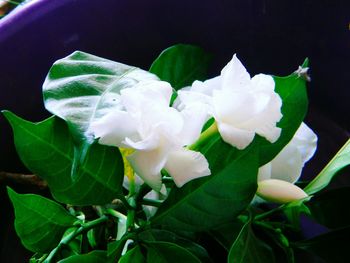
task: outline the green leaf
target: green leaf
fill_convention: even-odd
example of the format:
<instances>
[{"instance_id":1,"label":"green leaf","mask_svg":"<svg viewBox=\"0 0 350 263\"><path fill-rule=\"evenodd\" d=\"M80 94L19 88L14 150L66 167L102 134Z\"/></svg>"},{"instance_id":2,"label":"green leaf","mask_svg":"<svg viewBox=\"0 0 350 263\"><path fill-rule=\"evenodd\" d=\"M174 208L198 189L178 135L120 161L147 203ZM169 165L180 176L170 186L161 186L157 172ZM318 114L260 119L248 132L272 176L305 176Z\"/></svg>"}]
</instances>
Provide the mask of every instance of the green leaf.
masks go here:
<instances>
[{"instance_id":1,"label":"green leaf","mask_svg":"<svg viewBox=\"0 0 350 263\"><path fill-rule=\"evenodd\" d=\"M334 189L319 194L314 196L310 201L306 203L311 212L312 217L319 223L329 228L336 228L345 227L350 225L350 210L346 208L349 206L350 194L350 187L344 187L340 188Z\"/></svg>"},{"instance_id":2,"label":"green leaf","mask_svg":"<svg viewBox=\"0 0 350 263\"><path fill-rule=\"evenodd\" d=\"M244 224L244 223L239 220L231 220L231 221L224 224L210 231L211 236L215 239L227 250L229 250L234 242L237 238Z\"/></svg>"},{"instance_id":3,"label":"green leaf","mask_svg":"<svg viewBox=\"0 0 350 263\"><path fill-rule=\"evenodd\" d=\"M254 233L251 227L251 223L249 220L244 226L241 231L239 235L233 244L229 252L228 259L228 263L270 263L275 262L274 255L272 249L268 245L257 238Z\"/></svg>"},{"instance_id":4,"label":"green leaf","mask_svg":"<svg viewBox=\"0 0 350 263\"><path fill-rule=\"evenodd\" d=\"M121 89L132 87L142 80L153 80L158 78L155 75L140 69L88 54L80 51L77 51L68 56L55 62L49 72L43 85L43 94L46 109L67 122L70 129L73 133L73 137L79 141L91 141L90 137L86 132L91 122L120 107L120 100L119 95Z\"/></svg>"},{"instance_id":5,"label":"green leaf","mask_svg":"<svg viewBox=\"0 0 350 263\"><path fill-rule=\"evenodd\" d=\"M105 263L107 259L106 251L96 250L86 254L78 255L71 256L62 260L59 261L59 263Z\"/></svg>"},{"instance_id":6,"label":"green leaf","mask_svg":"<svg viewBox=\"0 0 350 263\"><path fill-rule=\"evenodd\" d=\"M187 250L173 243L160 241L156 241L152 242L148 242L144 245L147 249L147 262L158 263L178 263L180 262L199 263L201 262L197 257Z\"/></svg>"},{"instance_id":7,"label":"green leaf","mask_svg":"<svg viewBox=\"0 0 350 263\"><path fill-rule=\"evenodd\" d=\"M305 192L310 195L315 193L321 190L327 186L331 181L332 179L337 173L339 171L350 164L350 138L333 158L321 172L307 185L304 189Z\"/></svg>"},{"instance_id":8,"label":"green leaf","mask_svg":"<svg viewBox=\"0 0 350 263\"><path fill-rule=\"evenodd\" d=\"M215 170L211 167L212 175L196 180L190 182L181 188L173 188L169 196L160 207L153 219L151 219L152 223L156 225L159 224L168 226L172 228L185 230L196 231L207 230L233 219L249 205L255 193L257 185L258 155L258 151L248 151L246 154L235 160L226 166L218 166ZM218 151L214 153L220 155Z\"/></svg>"},{"instance_id":9,"label":"green leaf","mask_svg":"<svg viewBox=\"0 0 350 263\"><path fill-rule=\"evenodd\" d=\"M322 258L327 262L334 263L345 263L349 261L349 254L350 232L350 225L349 227L338 229L318 236L310 239L294 243L293 244L295 247L306 250Z\"/></svg>"},{"instance_id":10,"label":"green leaf","mask_svg":"<svg viewBox=\"0 0 350 263\"><path fill-rule=\"evenodd\" d=\"M151 241L162 241L167 242L174 243L184 248L190 252L201 260L201 262L211 262L210 258L207 252L203 247L196 243L192 241L179 236L176 234L172 232L166 230L154 229L151 229L140 232L138 235L138 239L141 241L147 242Z\"/></svg>"},{"instance_id":11,"label":"green leaf","mask_svg":"<svg viewBox=\"0 0 350 263\"><path fill-rule=\"evenodd\" d=\"M139 246L135 246L135 247L128 251L127 252L126 254L122 256L118 262L119 263L146 263L146 260L143 255Z\"/></svg>"},{"instance_id":12,"label":"green leaf","mask_svg":"<svg viewBox=\"0 0 350 263\"><path fill-rule=\"evenodd\" d=\"M211 56L201 48L193 45L178 44L168 48L162 52L159 56L153 63L150 68L150 72L154 73L162 80L169 82L176 91L180 88L191 85L195 80L205 80L207 76L207 72L211 58Z\"/></svg>"},{"instance_id":13,"label":"green leaf","mask_svg":"<svg viewBox=\"0 0 350 263\"><path fill-rule=\"evenodd\" d=\"M271 143L260 137L261 141L260 160L261 165L265 164L272 160L284 147L292 138L304 119L308 106L308 102L306 88L306 80L301 76L296 73L293 73L286 77L280 77L274 76L275 86L275 90L280 96L282 100L282 109L281 109L283 116L277 126L282 129L281 136L275 143ZM307 58L303 64L303 68L307 67L308 61Z\"/></svg>"},{"instance_id":14,"label":"green leaf","mask_svg":"<svg viewBox=\"0 0 350 263\"><path fill-rule=\"evenodd\" d=\"M71 227L78 220L67 212L62 206L46 198L32 194L19 194L8 187L8 194L15 210L15 229L23 244L28 250L35 252L44 253L54 248L58 244L67 228Z\"/></svg>"},{"instance_id":15,"label":"green leaf","mask_svg":"<svg viewBox=\"0 0 350 263\"><path fill-rule=\"evenodd\" d=\"M22 161L32 172L48 182L49 187L55 199L61 202L76 205L80 205L105 204L116 198L118 194L122 193L122 183L124 174L122 158L119 152L116 148L95 144L89 149L86 159L76 172L74 181L71 175L74 151L73 140L64 121L56 117L52 117L42 122L36 123L28 122L7 111L3 113L10 123L14 132L14 138L17 151Z\"/></svg>"}]
</instances>

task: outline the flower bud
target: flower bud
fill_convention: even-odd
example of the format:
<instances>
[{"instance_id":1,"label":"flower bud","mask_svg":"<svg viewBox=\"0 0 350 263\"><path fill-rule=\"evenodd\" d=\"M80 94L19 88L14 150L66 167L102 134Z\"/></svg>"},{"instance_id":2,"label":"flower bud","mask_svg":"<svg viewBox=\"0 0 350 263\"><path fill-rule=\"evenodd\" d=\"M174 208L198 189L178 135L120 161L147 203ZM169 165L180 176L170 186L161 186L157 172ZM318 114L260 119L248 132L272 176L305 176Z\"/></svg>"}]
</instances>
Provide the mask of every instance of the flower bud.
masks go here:
<instances>
[{"instance_id":1,"label":"flower bud","mask_svg":"<svg viewBox=\"0 0 350 263\"><path fill-rule=\"evenodd\" d=\"M258 183L257 195L262 198L268 201L282 204L287 203L305 198L308 196L302 189L295 185L291 183L284 181L276 179L269 179L267 180L263 180Z\"/></svg>"}]
</instances>

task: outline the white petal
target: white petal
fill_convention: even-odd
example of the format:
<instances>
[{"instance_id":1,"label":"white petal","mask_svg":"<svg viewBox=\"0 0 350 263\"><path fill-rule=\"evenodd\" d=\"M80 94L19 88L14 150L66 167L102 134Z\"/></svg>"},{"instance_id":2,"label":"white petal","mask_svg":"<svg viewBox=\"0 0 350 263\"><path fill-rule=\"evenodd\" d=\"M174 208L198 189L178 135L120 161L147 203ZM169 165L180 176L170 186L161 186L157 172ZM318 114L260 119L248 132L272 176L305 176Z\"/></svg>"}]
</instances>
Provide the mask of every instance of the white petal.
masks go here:
<instances>
[{"instance_id":1,"label":"white petal","mask_svg":"<svg viewBox=\"0 0 350 263\"><path fill-rule=\"evenodd\" d=\"M250 80L250 76L243 65L240 61L235 54L230 62L223 68L221 72L222 82L222 88L225 89L241 89L247 86L249 86Z\"/></svg>"},{"instance_id":2,"label":"white petal","mask_svg":"<svg viewBox=\"0 0 350 263\"><path fill-rule=\"evenodd\" d=\"M135 150L149 151L153 150L157 148L161 142L160 141L161 139L158 133L154 132L150 132L148 136L145 138L137 140L133 140L130 138L125 138L125 141L124 139L123 144L130 148L137 149Z\"/></svg>"},{"instance_id":3,"label":"white petal","mask_svg":"<svg viewBox=\"0 0 350 263\"><path fill-rule=\"evenodd\" d=\"M243 149L245 148L253 141L255 134L254 132L240 129L234 127L230 125L228 125L224 123L218 123L218 129L223 140L233 146L238 148L239 149Z\"/></svg>"},{"instance_id":4,"label":"white petal","mask_svg":"<svg viewBox=\"0 0 350 263\"><path fill-rule=\"evenodd\" d=\"M316 150L317 146L317 135L303 122L297 131L291 142L293 144L297 147L301 154L303 163L307 162L314 154Z\"/></svg>"},{"instance_id":5,"label":"white petal","mask_svg":"<svg viewBox=\"0 0 350 263\"><path fill-rule=\"evenodd\" d=\"M182 187L186 183L194 179L201 177L211 175L208 162L205 158L201 153L181 148L181 149L173 151L169 153L168 159L165 165L165 168L168 172L173 178L175 183L178 187Z\"/></svg>"},{"instance_id":6,"label":"white petal","mask_svg":"<svg viewBox=\"0 0 350 263\"><path fill-rule=\"evenodd\" d=\"M184 123L183 128L180 134L178 135L181 141L182 146L183 145L189 145L195 142L199 137L201 133L203 127L206 122L209 118L209 115L207 109L200 104L198 103L197 103L187 107L182 111L181 110L182 117L183 115Z\"/></svg>"},{"instance_id":7,"label":"white petal","mask_svg":"<svg viewBox=\"0 0 350 263\"><path fill-rule=\"evenodd\" d=\"M172 89L169 83L162 81L156 81L150 80L152 81L142 81L133 87L132 88L128 88L121 90L121 100L127 111L132 113L137 112L141 112L150 105L156 103L163 106L169 106L170 99L172 94Z\"/></svg>"},{"instance_id":8,"label":"white petal","mask_svg":"<svg viewBox=\"0 0 350 263\"><path fill-rule=\"evenodd\" d=\"M161 174L160 172L164 165L167 159L167 149L161 147L151 151L137 151L131 155L130 154L127 158L132 166L137 175L141 177L150 187L156 191L160 191L162 186Z\"/></svg>"},{"instance_id":9,"label":"white petal","mask_svg":"<svg viewBox=\"0 0 350 263\"><path fill-rule=\"evenodd\" d=\"M205 94L198 92L191 91L185 90L179 90L178 92L178 96L174 103L174 107L182 111L185 107L193 105L198 103L208 108L208 112L210 108L211 109L212 102L212 98L209 96Z\"/></svg>"},{"instance_id":10,"label":"white petal","mask_svg":"<svg viewBox=\"0 0 350 263\"><path fill-rule=\"evenodd\" d=\"M247 92L243 91L241 92L237 92L229 90L218 90L213 92L213 98L214 116L216 120L230 124L236 127L240 127L242 123L243 123L255 116L255 109L254 111L256 101L254 96Z\"/></svg>"},{"instance_id":11,"label":"white petal","mask_svg":"<svg viewBox=\"0 0 350 263\"><path fill-rule=\"evenodd\" d=\"M298 180L301 174L303 166L304 165L301 158L301 155L297 148L292 145L287 145L271 162L271 179L277 179L289 182L294 183Z\"/></svg>"},{"instance_id":12,"label":"white petal","mask_svg":"<svg viewBox=\"0 0 350 263\"><path fill-rule=\"evenodd\" d=\"M99 138L99 143L101 144L120 147L124 147L125 145L123 142L126 137L136 139L138 138L137 127L137 123L135 119L128 113L124 111L115 111L106 115L100 119L91 123L88 132L93 134L95 138Z\"/></svg>"},{"instance_id":13,"label":"white petal","mask_svg":"<svg viewBox=\"0 0 350 263\"><path fill-rule=\"evenodd\" d=\"M222 80L221 76L218 76L211 79L209 79L203 82L201 81L194 81L190 89L191 91L201 93L208 96L212 96L212 92L215 90L223 88L222 87Z\"/></svg>"},{"instance_id":14,"label":"white petal","mask_svg":"<svg viewBox=\"0 0 350 263\"><path fill-rule=\"evenodd\" d=\"M271 162L268 163L260 167L258 171L258 175L257 180L260 181L264 180L271 179Z\"/></svg>"},{"instance_id":15,"label":"white petal","mask_svg":"<svg viewBox=\"0 0 350 263\"><path fill-rule=\"evenodd\" d=\"M272 77L272 76L264 74L256 74L251 80L252 87L253 89L262 91L267 92L274 92L275 87L275 83Z\"/></svg>"}]
</instances>

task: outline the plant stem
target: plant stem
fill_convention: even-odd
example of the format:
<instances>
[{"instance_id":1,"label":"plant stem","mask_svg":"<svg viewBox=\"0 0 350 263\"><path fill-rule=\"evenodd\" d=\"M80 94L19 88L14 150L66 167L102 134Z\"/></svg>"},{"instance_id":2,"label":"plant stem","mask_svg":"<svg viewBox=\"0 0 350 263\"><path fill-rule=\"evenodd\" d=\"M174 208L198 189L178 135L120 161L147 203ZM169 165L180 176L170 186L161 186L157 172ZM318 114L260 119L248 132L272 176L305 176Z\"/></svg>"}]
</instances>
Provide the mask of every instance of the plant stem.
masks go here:
<instances>
[{"instance_id":1,"label":"plant stem","mask_svg":"<svg viewBox=\"0 0 350 263\"><path fill-rule=\"evenodd\" d=\"M191 145L187 147L190 150L198 150L200 146L206 142L209 139L216 134L217 134L218 130L217 124L215 121L211 126L202 133L197 141Z\"/></svg>"},{"instance_id":2,"label":"plant stem","mask_svg":"<svg viewBox=\"0 0 350 263\"><path fill-rule=\"evenodd\" d=\"M145 198L142 200L142 204L145 205L151 206L158 207L162 204L162 201L158 200L148 199L149 198Z\"/></svg>"},{"instance_id":3,"label":"plant stem","mask_svg":"<svg viewBox=\"0 0 350 263\"><path fill-rule=\"evenodd\" d=\"M54 258L61 248L66 245L70 242L75 238L85 232L99 225L104 223L108 220L108 216L103 216L95 220L83 224L73 232L72 232L63 238L62 239L56 248L51 251L51 252L46 258L43 262L46 263L50 263Z\"/></svg>"},{"instance_id":4,"label":"plant stem","mask_svg":"<svg viewBox=\"0 0 350 263\"><path fill-rule=\"evenodd\" d=\"M118 211L117 211L113 209L109 208L110 209L106 209L105 213L106 213L121 220L125 221L127 220L127 216L126 216Z\"/></svg>"},{"instance_id":5,"label":"plant stem","mask_svg":"<svg viewBox=\"0 0 350 263\"><path fill-rule=\"evenodd\" d=\"M254 221L256 221L264 219L272 215L273 214L282 210L285 208L285 204L282 205L278 207L261 214L257 215L256 217L255 215Z\"/></svg>"}]
</instances>

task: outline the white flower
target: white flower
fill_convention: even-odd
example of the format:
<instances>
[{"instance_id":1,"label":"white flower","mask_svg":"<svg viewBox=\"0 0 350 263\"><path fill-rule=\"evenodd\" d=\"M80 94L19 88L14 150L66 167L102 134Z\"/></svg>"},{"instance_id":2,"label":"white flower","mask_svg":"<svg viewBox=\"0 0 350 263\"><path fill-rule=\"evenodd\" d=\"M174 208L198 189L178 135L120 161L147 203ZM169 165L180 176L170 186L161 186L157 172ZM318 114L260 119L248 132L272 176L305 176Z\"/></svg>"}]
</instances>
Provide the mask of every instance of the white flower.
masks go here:
<instances>
[{"instance_id":1,"label":"white flower","mask_svg":"<svg viewBox=\"0 0 350 263\"><path fill-rule=\"evenodd\" d=\"M120 101L121 105L120 110L116 110L107 114L101 118L92 122L89 128L89 132L99 139L99 143L114 146L135 149L134 153L128 156L128 159L136 173L149 185L155 190L160 191L162 184L160 171L165 168L173 178L177 186L180 187L191 180L200 177L210 175L207 159L200 153L185 149L184 146L191 144L199 137L203 125L202 120L205 113L202 109L195 106L189 108L181 112L169 106L172 90L170 84L166 82L153 80L151 81L144 81L139 83L133 87L121 90L120 95Z\"/></svg>"},{"instance_id":2,"label":"white flower","mask_svg":"<svg viewBox=\"0 0 350 263\"><path fill-rule=\"evenodd\" d=\"M317 137L315 133L304 123L302 123L292 139L272 161L259 168L258 177L258 181L269 179L277 179L289 182L294 183L298 180L300 176L305 163L313 156L316 150L317 144Z\"/></svg>"},{"instance_id":3,"label":"white flower","mask_svg":"<svg viewBox=\"0 0 350 263\"><path fill-rule=\"evenodd\" d=\"M178 92L178 99L175 103L179 109L183 109L191 105L196 105L201 104L207 111L209 115L215 117L220 134L224 141L239 149L243 149L249 145L254 138L255 134L259 134L271 142L275 142L280 136L281 129L275 126L282 117L281 110L282 101L278 94L274 91L275 84L272 76L261 74L257 75L252 78L234 54L232 59L222 70L220 76L208 80L204 82L196 81L193 83L192 87L183 89Z\"/></svg>"},{"instance_id":4,"label":"white flower","mask_svg":"<svg viewBox=\"0 0 350 263\"><path fill-rule=\"evenodd\" d=\"M272 161L259 168L258 177L258 186L257 195L267 200L282 203L289 201L300 199L307 196L300 188L293 185L299 178L305 163L314 155L317 145L317 135L303 122L292 139ZM260 203L262 200L255 196L252 203Z\"/></svg>"}]
</instances>

